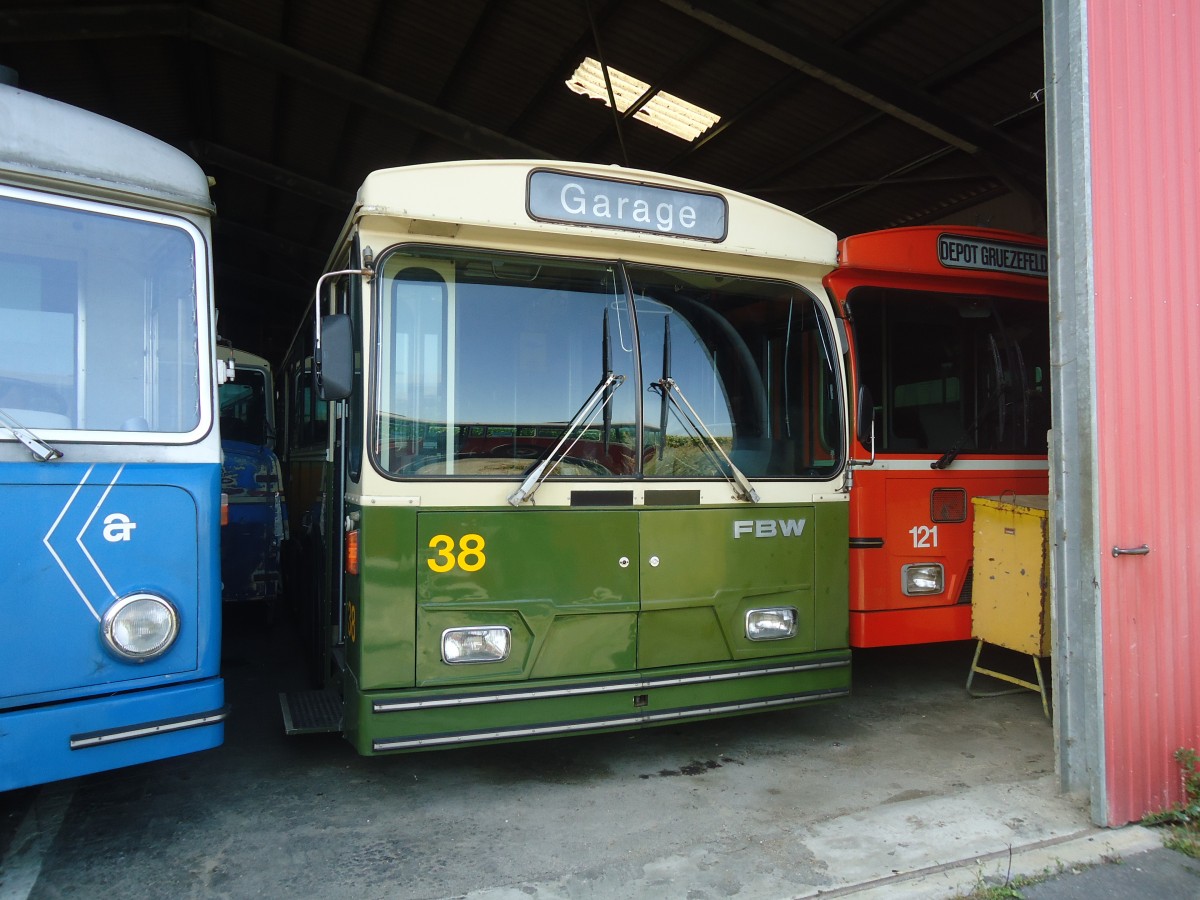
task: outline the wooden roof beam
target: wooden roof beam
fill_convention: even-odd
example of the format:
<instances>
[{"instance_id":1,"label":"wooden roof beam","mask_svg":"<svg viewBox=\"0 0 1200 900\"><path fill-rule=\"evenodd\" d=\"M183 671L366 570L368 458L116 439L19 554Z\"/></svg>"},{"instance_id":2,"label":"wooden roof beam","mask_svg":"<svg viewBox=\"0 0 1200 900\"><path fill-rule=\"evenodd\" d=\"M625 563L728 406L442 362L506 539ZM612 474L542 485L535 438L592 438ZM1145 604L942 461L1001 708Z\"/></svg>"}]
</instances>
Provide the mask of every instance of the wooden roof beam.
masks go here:
<instances>
[{"instance_id":1,"label":"wooden roof beam","mask_svg":"<svg viewBox=\"0 0 1200 900\"><path fill-rule=\"evenodd\" d=\"M552 154L480 125L236 25L218 17L183 4L167 4L58 7L27 7L0 11L0 25L6 43L134 38L173 37L193 40L266 68L352 103L383 113L483 157L554 158Z\"/></svg>"},{"instance_id":2,"label":"wooden roof beam","mask_svg":"<svg viewBox=\"0 0 1200 900\"><path fill-rule=\"evenodd\" d=\"M812 77L963 152L992 158L992 165L1007 168L1025 184L1045 184L1045 160L1039 153L1001 131L959 114L928 94L907 85L902 78L868 63L825 40L815 40L800 32L792 23L746 0L659 0L666 5Z\"/></svg>"}]
</instances>

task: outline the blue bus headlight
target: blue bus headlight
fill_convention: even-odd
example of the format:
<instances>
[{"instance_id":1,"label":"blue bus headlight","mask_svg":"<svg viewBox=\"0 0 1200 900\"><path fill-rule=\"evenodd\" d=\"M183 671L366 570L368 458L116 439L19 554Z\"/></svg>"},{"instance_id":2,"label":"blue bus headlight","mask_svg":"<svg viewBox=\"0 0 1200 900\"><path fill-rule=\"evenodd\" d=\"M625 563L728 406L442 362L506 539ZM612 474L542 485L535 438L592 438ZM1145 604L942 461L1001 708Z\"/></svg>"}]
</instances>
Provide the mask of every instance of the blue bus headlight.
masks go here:
<instances>
[{"instance_id":1,"label":"blue bus headlight","mask_svg":"<svg viewBox=\"0 0 1200 900\"><path fill-rule=\"evenodd\" d=\"M502 626L485 626L448 629L442 634L442 660L450 664L475 663L502 661L508 657L511 644L511 633L509 628Z\"/></svg>"},{"instance_id":2,"label":"blue bus headlight","mask_svg":"<svg viewBox=\"0 0 1200 900\"><path fill-rule=\"evenodd\" d=\"M791 607L751 609L746 613L746 635L748 639L756 641L783 639L793 637L796 633L796 609Z\"/></svg>"},{"instance_id":3,"label":"blue bus headlight","mask_svg":"<svg viewBox=\"0 0 1200 900\"><path fill-rule=\"evenodd\" d=\"M119 599L106 611L101 623L101 633L105 644L111 652L123 659L142 662L154 659L162 655L171 647L179 632L179 616L174 606L167 600L151 593L139 592Z\"/></svg>"}]
</instances>

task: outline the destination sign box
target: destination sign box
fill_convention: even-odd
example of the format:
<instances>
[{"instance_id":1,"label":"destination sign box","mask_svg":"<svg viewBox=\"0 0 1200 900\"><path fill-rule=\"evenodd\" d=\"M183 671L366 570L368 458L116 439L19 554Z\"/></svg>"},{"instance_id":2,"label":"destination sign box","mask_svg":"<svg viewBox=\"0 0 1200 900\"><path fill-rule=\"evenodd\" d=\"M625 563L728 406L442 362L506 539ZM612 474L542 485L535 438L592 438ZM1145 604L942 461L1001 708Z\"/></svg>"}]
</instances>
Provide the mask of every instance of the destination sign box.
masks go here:
<instances>
[{"instance_id":1,"label":"destination sign box","mask_svg":"<svg viewBox=\"0 0 1200 900\"><path fill-rule=\"evenodd\" d=\"M944 267L1009 273L1044 278L1048 278L1048 253L1045 248L1032 245L995 241L943 233L938 239L937 253L939 261Z\"/></svg>"},{"instance_id":2,"label":"destination sign box","mask_svg":"<svg viewBox=\"0 0 1200 900\"><path fill-rule=\"evenodd\" d=\"M727 202L718 194L677 190L640 183L570 174L549 170L536 170L529 176L527 203L530 216L538 220L580 225L588 225L713 241L723 241L727 233Z\"/></svg>"}]
</instances>

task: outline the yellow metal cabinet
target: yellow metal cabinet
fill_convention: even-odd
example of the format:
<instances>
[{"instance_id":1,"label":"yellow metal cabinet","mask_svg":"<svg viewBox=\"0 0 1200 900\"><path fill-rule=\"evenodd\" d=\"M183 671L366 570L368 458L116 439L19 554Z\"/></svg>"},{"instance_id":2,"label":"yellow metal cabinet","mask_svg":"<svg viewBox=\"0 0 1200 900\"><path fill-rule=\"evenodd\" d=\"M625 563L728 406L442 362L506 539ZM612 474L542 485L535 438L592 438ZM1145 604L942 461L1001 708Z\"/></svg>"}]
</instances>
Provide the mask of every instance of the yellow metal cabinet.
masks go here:
<instances>
[{"instance_id":1,"label":"yellow metal cabinet","mask_svg":"<svg viewBox=\"0 0 1200 900\"><path fill-rule=\"evenodd\" d=\"M968 691L975 696L986 696L972 690L972 678L980 673L1040 692L1047 717L1049 710L1039 659L1051 654L1051 635L1048 553L1048 498L1040 495L1009 495L999 497L974 497L974 530L972 634L978 642L967 684ZM1037 684L978 666L984 643L1000 646L1032 657Z\"/></svg>"},{"instance_id":2,"label":"yellow metal cabinet","mask_svg":"<svg viewBox=\"0 0 1200 900\"><path fill-rule=\"evenodd\" d=\"M973 637L1023 653L1044 657L1050 655L1051 638L1049 592L1047 522L1048 498L1044 496L1007 495L1003 498L974 497L974 556L972 629Z\"/></svg>"}]
</instances>

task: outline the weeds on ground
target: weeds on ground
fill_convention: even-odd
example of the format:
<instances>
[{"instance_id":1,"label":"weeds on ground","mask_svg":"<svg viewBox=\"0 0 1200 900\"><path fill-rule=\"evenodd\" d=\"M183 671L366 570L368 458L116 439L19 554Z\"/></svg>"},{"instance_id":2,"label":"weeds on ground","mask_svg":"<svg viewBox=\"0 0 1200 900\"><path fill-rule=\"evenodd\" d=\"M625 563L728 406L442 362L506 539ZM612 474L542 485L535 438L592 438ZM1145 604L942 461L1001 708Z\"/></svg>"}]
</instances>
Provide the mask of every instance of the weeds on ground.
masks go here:
<instances>
[{"instance_id":1,"label":"weeds on ground","mask_svg":"<svg viewBox=\"0 0 1200 900\"><path fill-rule=\"evenodd\" d=\"M1168 836L1164 841L1164 845L1194 858L1200 858L1200 756L1193 748L1180 748L1173 755L1180 767L1184 794L1184 800L1165 811L1149 815L1142 820L1145 825L1168 827Z\"/></svg>"},{"instance_id":2,"label":"weeds on ground","mask_svg":"<svg viewBox=\"0 0 1200 900\"><path fill-rule=\"evenodd\" d=\"M1023 896L1020 889L1036 883L1041 879L1029 877L1018 876L1001 884L988 884L984 879L980 880L970 894L965 895L961 900L1022 900Z\"/></svg>"},{"instance_id":3,"label":"weeds on ground","mask_svg":"<svg viewBox=\"0 0 1200 900\"><path fill-rule=\"evenodd\" d=\"M998 883L981 875L970 893L955 898L955 900L1023 900L1024 896L1022 889L1036 885L1052 878L1070 872L1075 874L1088 866L1078 866L1070 867L1060 861L1055 867L1049 867L1037 873L1026 875L1011 875L1011 857L1010 860L1010 871L1002 883Z\"/></svg>"}]
</instances>

